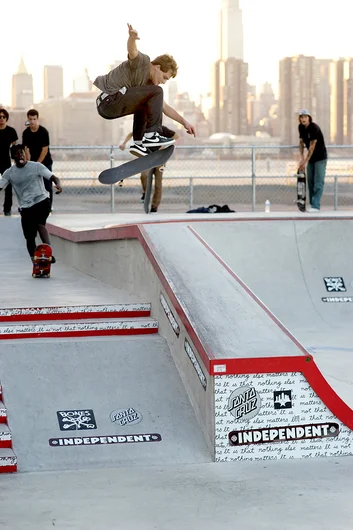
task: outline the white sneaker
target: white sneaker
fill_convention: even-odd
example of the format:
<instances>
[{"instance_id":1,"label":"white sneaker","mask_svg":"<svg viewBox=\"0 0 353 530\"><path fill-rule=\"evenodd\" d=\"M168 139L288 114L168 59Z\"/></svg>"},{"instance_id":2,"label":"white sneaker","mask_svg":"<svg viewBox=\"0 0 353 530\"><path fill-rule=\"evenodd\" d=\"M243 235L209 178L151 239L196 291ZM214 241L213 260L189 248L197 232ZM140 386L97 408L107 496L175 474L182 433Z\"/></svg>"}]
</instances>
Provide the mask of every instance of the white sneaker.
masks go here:
<instances>
[{"instance_id":1,"label":"white sneaker","mask_svg":"<svg viewBox=\"0 0 353 530\"><path fill-rule=\"evenodd\" d=\"M133 143L130 147L129 152L134 155L138 157L146 156L146 155L150 154L150 150L148 150L145 146L141 144L137 144Z\"/></svg>"},{"instance_id":2,"label":"white sneaker","mask_svg":"<svg viewBox=\"0 0 353 530\"><path fill-rule=\"evenodd\" d=\"M306 212L309 213L319 213L320 211L320 209L314 208L310 207L312 208L307 209Z\"/></svg>"},{"instance_id":3,"label":"white sneaker","mask_svg":"<svg viewBox=\"0 0 353 530\"><path fill-rule=\"evenodd\" d=\"M143 144L145 147L149 147L158 146L165 147L175 143L175 139L165 137L156 132L152 135L146 138L146 134L143 138Z\"/></svg>"}]
</instances>

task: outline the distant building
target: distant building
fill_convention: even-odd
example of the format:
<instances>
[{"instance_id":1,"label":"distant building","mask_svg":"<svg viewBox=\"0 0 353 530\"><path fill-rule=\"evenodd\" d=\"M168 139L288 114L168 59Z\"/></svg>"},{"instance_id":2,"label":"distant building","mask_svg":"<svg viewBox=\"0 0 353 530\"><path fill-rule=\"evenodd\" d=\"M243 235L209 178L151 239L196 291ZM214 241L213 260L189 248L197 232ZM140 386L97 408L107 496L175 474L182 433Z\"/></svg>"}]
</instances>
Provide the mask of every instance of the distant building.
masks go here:
<instances>
[{"instance_id":1,"label":"distant building","mask_svg":"<svg viewBox=\"0 0 353 530\"><path fill-rule=\"evenodd\" d=\"M62 66L56 65L45 65L44 68L43 79L44 77L44 100L50 99L61 98L63 97L63 70Z\"/></svg>"},{"instance_id":2,"label":"distant building","mask_svg":"<svg viewBox=\"0 0 353 530\"><path fill-rule=\"evenodd\" d=\"M214 132L224 132L239 135L247 134L247 87L248 65L239 59L233 58L229 58L225 61L220 60L215 63L214 68L212 96L213 98L213 120Z\"/></svg>"},{"instance_id":3,"label":"distant building","mask_svg":"<svg viewBox=\"0 0 353 530\"><path fill-rule=\"evenodd\" d=\"M222 4L220 14L219 43L219 59L225 60L229 58L233 58L243 60L244 56L243 51L243 30L242 11L239 6L239 0L222 0Z\"/></svg>"},{"instance_id":4,"label":"distant building","mask_svg":"<svg viewBox=\"0 0 353 530\"><path fill-rule=\"evenodd\" d=\"M86 68L83 73L76 77L73 81L73 93L80 93L91 92L93 84L89 77L87 68Z\"/></svg>"},{"instance_id":5,"label":"distant building","mask_svg":"<svg viewBox=\"0 0 353 530\"><path fill-rule=\"evenodd\" d=\"M23 109L27 110L31 108L33 104L33 82L32 75L28 73L27 69L24 62L23 57L21 59L17 73L12 76L12 109Z\"/></svg>"},{"instance_id":6,"label":"distant building","mask_svg":"<svg viewBox=\"0 0 353 530\"><path fill-rule=\"evenodd\" d=\"M115 120L105 120L98 115L95 103L96 93L92 92L72 93L68 98L50 99L35 104L40 114L41 123L49 130L51 145L116 145L132 130L131 117L122 118Z\"/></svg>"},{"instance_id":7,"label":"distant building","mask_svg":"<svg viewBox=\"0 0 353 530\"><path fill-rule=\"evenodd\" d=\"M330 79L331 91L330 106L331 110L330 131L331 142L338 144L353 144L353 59L347 59L341 58L331 63L330 68Z\"/></svg>"},{"instance_id":8,"label":"distant building","mask_svg":"<svg viewBox=\"0 0 353 530\"><path fill-rule=\"evenodd\" d=\"M300 55L295 57L287 57L280 61L279 68L279 117L281 126L280 135L284 144L294 145L298 143L298 111L303 108L310 110L314 121L316 120L317 98L319 81L317 58Z\"/></svg>"},{"instance_id":9,"label":"distant building","mask_svg":"<svg viewBox=\"0 0 353 530\"><path fill-rule=\"evenodd\" d=\"M224 132L238 135L247 133L247 86L248 66L243 60L243 33L242 12L239 6L239 0L222 0L220 15L219 38L219 58L213 66L212 77L212 109L209 114L212 122L214 132Z\"/></svg>"},{"instance_id":10,"label":"distant building","mask_svg":"<svg viewBox=\"0 0 353 530\"><path fill-rule=\"evenodd\" d=\"M317 97L317 108L316 112L317 120L325 138L325 142L330 142L331 136L331 91L330 76L332 60L328 59L319 59L317 61L319 80L318 78Z\"/></svg>"},{"instance_id":11,"label":"distant building","mask_svg":"<svg viewBox=\"0 0 353 530\"><path fill-rule=\"evenodd\" d=\"M168 87L167 96L168 104L174 108L176 103L176 100L178 92L178 85L176 80L175 79L171 79L168 83Z\"/></svg>"}]
</instances>

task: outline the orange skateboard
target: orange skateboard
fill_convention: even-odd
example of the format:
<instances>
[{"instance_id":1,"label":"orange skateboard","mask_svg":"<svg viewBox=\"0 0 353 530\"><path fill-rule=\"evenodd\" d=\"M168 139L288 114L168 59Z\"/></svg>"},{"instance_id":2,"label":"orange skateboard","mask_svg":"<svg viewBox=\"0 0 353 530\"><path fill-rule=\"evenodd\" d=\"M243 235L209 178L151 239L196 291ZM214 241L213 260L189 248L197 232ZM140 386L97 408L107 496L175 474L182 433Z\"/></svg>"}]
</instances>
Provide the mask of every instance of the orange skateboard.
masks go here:
<instances>
[{"instance_id":1,"label":"orange skateboard","mask_svg":"<svg viewBox=\"0 0 353 530\"><path fill-rule=\"evenodd\" d=\"M49 278L50 276L52 256L52 250L50 246L46 244L39 244L36 248L34 255L33 262L33 271L32 276L35 278L41 277L45 277Z\"/></svg>"}]
</instances>

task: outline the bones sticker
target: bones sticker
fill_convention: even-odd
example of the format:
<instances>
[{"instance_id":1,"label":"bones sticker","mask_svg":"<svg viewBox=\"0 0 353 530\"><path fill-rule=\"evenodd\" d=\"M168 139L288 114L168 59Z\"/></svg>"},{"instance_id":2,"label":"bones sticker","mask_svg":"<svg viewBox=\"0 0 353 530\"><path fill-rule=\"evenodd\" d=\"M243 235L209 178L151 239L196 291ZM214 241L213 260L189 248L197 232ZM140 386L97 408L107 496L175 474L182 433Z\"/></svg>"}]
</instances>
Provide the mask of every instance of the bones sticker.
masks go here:
<instances>
[{"instance_id":1,"label":"bones sticker","mask_svg":"<svg viewBox=\"0 0 353 530\"><path fill-rule=\"evenodd\" d=\"M60 430L64 431L71 430L81 430L96 429L97 427L93 411L92 409L88 409L84 410L79 410L57 411L57 414Z\"/></svg>"},{"instance_id":2,"label":"bones sticker","mask_svg":"<svg viewBox=\"0 0 353 530\"><path fill-rule=\"evenodd\" d=\"M323 277L326 289L329 292L345 292L346 290L345 284L343 278L341 277Z\"/></svg>"}]
</instances>

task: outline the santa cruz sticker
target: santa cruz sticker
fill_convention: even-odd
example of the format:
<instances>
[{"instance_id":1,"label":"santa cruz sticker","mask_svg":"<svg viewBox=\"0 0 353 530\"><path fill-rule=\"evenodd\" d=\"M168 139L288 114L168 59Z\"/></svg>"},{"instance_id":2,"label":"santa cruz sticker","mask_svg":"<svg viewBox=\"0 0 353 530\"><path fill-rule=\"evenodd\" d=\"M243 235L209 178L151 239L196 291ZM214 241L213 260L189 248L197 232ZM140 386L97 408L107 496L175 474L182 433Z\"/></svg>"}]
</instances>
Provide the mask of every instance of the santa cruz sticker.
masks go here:
<instances>
[{"instance_id":1,"label":"santa cruz sticker","mask_svg":"<svg viewBox=\"0 0 353 530\"><path fill-rule=\"evenodd\" d=\"M110 414L110 418L112 422L117 424L120 426L128 426L138 424L143 418L142 413L131 407L129 408L115 410Z\"/></svg>"},{"instance_id":2,"label":"santa cruz sticker","mask_svg":"<svg viewBox=\"0 0 353 530\"><path fill-rule=\"evenodd\" d=\"M234 431L230 432L228 436L230 445L237 446L287 441L309 439L333 437L337 437L339 433L339 425L336 423L323 423L319 424L309 424L298 426L288 427L288 426L272 428L263 428L254 430Z\"/></svg>"},{"instance_id":3,"label":"santa cruz sticker","mask_svg":"<svg viewBox=\"0 0 353 530\"><path fill-rule=\"evenodd\" d=\"M261 399L259 394L254 387L250 386L241 386L233 391L229 398L228 403L228 410L234 417L236 421L250 420L256 416L259 412L261 408Z\"/></svg>"},{"instance_id":4,"label":"santa cruz sticker","mask_svg":"<svg viewBox=\"0 0 353 530\"><path fill-rule=\"evenodd\" d=\"M153 433L151 434L143 434L121 435L112 435L89 437L54 438L49 439L49 445L53 447L62 446L98 445L122 444L129 443L157 442L162 440L161 434Z\"/></svg>"}]
</instances>

